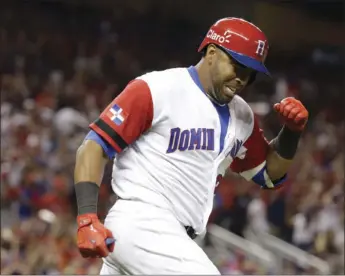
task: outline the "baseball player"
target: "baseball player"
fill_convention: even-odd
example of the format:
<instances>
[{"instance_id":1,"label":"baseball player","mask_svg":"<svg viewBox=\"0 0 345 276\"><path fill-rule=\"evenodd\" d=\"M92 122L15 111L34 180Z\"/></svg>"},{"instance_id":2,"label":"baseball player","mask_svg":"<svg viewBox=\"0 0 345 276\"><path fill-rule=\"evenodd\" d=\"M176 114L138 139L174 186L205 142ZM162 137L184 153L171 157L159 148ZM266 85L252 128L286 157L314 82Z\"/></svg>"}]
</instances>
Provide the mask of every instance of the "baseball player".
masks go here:
<instances>
[{"instance_id":1,"label":"baseball player","mask_svg":"<svg viewBox=\"0 0 345 276\"><path fill-rule=\"evenodd\" d=\"M204 232L212 207L216 182L229 169L256 183L265 189L275 189L282 184L296 151L299 139L308 119L308 112L301 102L294 98L286 98L273 106L284 124L278 136L270 142L266 140L255 119L251 108L239 95L243 89L253 81L258 72L270 75L264 64L268 49L267 38L259 28L243 19L235 18L225 18L217 21L209 30L199 48L202 58L197 65L186 68L175 68L147 73L132 80L91 125L91 129L77 153L75 172L75 186L78 208L78 222L77 243L83 257L103 257L103 265L100 274L197 274L218 275L219 271L193 239ZM97 204L99 187L105 165L108 159L114 159L112 186L119 199L110 210L103 225L97 217Z\"/></svg>"}]
</instances>

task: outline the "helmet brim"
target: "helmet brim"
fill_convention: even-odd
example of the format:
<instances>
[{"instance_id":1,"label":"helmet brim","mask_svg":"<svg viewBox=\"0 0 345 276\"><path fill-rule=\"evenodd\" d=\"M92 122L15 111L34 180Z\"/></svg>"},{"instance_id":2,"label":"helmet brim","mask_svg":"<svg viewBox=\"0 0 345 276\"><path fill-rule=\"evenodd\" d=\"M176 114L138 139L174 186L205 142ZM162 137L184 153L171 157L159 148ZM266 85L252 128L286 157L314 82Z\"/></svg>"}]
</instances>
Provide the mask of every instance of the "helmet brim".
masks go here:
<instances>
[{"instance_id":1,"label":"helmet brim","mask_svg":"<svg viewBox=\"0 0 345 276\"><path fill-rule=\"evenodd\" d=\"M226 49L224 49L228 54L238 62L244 66L248 67L256 71L261 72L269 76L271 76L270 72L268 70L263 63L255 59L239 53Z\"/></svg>"}]
</instances>

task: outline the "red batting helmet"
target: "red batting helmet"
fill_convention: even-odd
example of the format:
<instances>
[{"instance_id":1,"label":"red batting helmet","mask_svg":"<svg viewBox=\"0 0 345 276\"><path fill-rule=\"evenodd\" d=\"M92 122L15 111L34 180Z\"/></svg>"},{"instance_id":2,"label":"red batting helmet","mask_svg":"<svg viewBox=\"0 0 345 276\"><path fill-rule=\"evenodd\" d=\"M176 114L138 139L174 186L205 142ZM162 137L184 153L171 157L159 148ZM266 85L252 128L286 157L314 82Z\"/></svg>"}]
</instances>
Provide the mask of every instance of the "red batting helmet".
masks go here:
<instances>
[{"instance_id":1,"label":"red batting helmet","mask_svg":"<svg viewBox=\"0 0 345 276\"><path fill-rule=\"evenodd\" d=\"M200 52L208 45L212 43L220 47L239 63L245 66L266 74L269 75L269 72L264 64L269 47L267 39L264 33L257 27L253 24L241 18L228 17L219 20L211 26L200 46L197 52Z\"/></svg>"}]
</instances>

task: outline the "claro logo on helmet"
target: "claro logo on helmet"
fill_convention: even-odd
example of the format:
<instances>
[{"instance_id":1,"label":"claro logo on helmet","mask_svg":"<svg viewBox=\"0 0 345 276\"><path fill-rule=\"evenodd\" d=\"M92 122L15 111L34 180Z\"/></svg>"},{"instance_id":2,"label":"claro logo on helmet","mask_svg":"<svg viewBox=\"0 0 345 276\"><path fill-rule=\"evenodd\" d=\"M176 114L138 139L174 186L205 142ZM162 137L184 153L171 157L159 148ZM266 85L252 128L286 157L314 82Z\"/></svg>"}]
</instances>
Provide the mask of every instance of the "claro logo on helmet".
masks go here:
<instances>
[{"instance_id":1,"label":"claro logo on helmet","mask_svg":"<svg viewBox=\"0 0 345 276\"><path fill-rule=\"evenodd\" d=\"M216 41L220 43L224 43L225 42L229 43L229 40L227 40L231 37L231 33L228 30L223 33L225 34L221 35L220 35L211 29L210 29L207 34L206 37Z\"/></svg>"}]
</instances>

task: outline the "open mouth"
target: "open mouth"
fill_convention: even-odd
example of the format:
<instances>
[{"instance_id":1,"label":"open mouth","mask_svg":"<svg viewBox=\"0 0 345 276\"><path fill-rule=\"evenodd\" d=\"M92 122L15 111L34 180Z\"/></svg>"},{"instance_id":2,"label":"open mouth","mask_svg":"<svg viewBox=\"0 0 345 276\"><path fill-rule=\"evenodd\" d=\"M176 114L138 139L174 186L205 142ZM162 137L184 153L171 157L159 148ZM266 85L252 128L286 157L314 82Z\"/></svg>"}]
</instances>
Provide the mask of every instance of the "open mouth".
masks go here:
<instances>
[{"instance_id":1,"label":"open mouth","mask_svg":"<svg viewBox=\"0 0 345 276\"><path fill-rule=\"evenodd\" d=\"M233 97L236 93L236 89L232 87L229 86L225 86L225 94L229 97Z\"/></svg>"}]
</instances>

